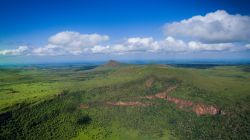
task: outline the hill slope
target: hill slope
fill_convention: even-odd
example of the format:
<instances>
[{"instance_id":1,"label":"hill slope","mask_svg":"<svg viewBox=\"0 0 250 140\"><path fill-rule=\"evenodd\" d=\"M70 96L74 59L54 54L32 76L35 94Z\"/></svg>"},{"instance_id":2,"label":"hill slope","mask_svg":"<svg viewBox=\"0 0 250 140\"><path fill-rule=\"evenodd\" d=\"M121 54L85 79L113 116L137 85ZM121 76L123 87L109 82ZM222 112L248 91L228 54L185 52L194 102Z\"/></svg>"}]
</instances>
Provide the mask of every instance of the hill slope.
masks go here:
<instances>
[{"instance_id":1,"label":"hill slope","mask_svg":"<svg viewBox=\"0 0 250 140\"><path fill-rule=\"evenodd\" d=\"M73 138L78 139L186 139L248 139L250 127L249 109L250 89L250 73L245 71L238 67L216 67L208 69L177 68L169 66L146 65L142 66L134 65L130 65L119 67L115 63L115 67L110 70L86 70L60 69L21 69L11 70L5 69L0 71L1 79L1 96L0 100L1 106L1 110L6 110L0 116L0 139L69 139Z\"/></svg>"}]
</instances>

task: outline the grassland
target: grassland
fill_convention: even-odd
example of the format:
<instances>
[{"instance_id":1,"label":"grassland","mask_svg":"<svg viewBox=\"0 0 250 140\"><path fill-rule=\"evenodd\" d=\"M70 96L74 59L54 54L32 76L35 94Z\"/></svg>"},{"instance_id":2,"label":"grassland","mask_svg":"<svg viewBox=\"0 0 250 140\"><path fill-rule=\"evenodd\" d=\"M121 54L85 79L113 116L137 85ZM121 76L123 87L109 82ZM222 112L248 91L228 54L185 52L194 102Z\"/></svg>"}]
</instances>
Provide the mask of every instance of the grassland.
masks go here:
<instances>
[{"instance_id":1,"label":"grassland","mask_svg":"<svg viewBox=\"0 0 250 140\"><path fill-rule=\"evenodd\" d=\"M250 77L249 66L219 66L200 69L194 68L175 67L166 65L114 65L98 67L93 69L83 66L71 67L67 66L63 67L34 67L0 68L0 109L1 113L0 118L0 139L108 139L144 139L223 139L250 139ZM148 96L152 96L173 86L177 87L170 93L172 98L180 99L194 103L204 104L211 106L215 106L223 111L223 113L198 115L189 108L183 109L175 103L158 98L143 98ZM142 103L139 105L119 106L108 104L109 102L136 103Z\"/></svg>"}]
</instances>

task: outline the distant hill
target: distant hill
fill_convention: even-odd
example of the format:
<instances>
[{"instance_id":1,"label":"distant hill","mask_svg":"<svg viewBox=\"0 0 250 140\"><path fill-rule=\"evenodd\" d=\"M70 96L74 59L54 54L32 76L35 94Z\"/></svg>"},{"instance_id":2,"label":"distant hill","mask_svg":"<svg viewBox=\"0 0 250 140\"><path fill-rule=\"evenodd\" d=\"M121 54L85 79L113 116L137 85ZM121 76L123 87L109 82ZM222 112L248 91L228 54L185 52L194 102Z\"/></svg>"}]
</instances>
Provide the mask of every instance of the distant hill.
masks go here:
<instances>
[{"instance_id":1,"label":"distant hill","mask_svg":"<svg viewBox=\"0 0 250 140\"><path fill-rule=\"evenodd\" d=\"M109 60L108 62L103 65L103 67L118 67L123 65L123 64L117 61L113 60Z\"/></svg>"}]
</instances>

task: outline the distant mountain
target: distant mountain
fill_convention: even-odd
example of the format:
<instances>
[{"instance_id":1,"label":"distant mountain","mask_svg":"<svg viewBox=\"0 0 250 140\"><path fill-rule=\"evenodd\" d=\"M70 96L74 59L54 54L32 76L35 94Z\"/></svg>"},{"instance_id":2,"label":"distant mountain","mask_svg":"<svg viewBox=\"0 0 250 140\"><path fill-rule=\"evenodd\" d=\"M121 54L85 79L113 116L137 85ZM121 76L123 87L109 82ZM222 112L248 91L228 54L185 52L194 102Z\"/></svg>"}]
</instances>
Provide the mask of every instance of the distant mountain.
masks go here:
<instances>
[{"instance_id":1,"label":"distant mountain","mask_svg":"<svg viewBox=\"0 0 250 140\"><path fill-rule=\"evenodd\" d=\"M118 67L123 65L123 64L117 61L113 60L109 60L108 62L103 65L103 67Z\"/></svg>"}]
</instances>

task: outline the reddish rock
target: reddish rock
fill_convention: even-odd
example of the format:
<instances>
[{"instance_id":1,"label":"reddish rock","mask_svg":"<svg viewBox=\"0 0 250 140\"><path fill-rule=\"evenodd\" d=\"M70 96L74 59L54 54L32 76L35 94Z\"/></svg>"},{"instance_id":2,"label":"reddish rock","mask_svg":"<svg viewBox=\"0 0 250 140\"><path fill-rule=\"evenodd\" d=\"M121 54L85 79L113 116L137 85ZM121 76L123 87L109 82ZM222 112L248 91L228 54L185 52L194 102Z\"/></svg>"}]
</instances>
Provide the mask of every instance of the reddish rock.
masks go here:
<instances>
[{"instance_id":1,"label":"reddish rock","mask_svg":"<svg viewBox=\"0 0 250 140\"><path fill-rule=\"evenodd\" d=\"M190 101L177 98L172 98L174 97L167 96L166 100L170 102L172 102L176 104L180 105L184 107L189 107L193 105L193 102Z\"/></svg>"},{"instance_id":2,"label":"reddish rock","mask_svg":"<svg viewBox=\"0 0 250 140\"><path fill-rule=\"evenodd\" d=\"M165 91L157 93L156 95L155 93L155 97L159 98L164 99L168 96L168 94L176 88L176 86L172 86L174 87L170 87L165 90Z\"/></svg>"},{"instance_id":3,"label":"reddish rock","mask_svg":"<svg viewBox=\"0 0 250 140\"><path fill-rule=\"evenodd\" d=\"M174 87L167 88L164 92L162 92L155 94L155 97L158 98L168 100L166 101L174 103L179 106L177 107L180 109L184 109L184 110L188 108L188 107L192 107L192 111L196 113L198 116L207 114L212 115L220 114L224 115L225 113L225 112L214 106L202 104L203 103L196 104L191 101L178 98L172 97L169 94L170 92L176 88L176 86L172 86Z\"/></svg>"},{"instance_id":4,"label":"reddish rock","mask_svg":"<svg viewBox=\"0 0 250 140\"><path fill-rule=\"evenodd\" d=\"M207 114L211 115L215 115L220 113L221 112L220 109L217 108L217 107L209 105L199 104L197 104L193 106L193 110L198 116Z\"/></svg>"},{"instance_id":5,"label":"reddish rock","mask_svg":"<svg viewBox=\"0 0 250 140\"><path fill-rule=\"evenodd\" d=\"M131 101L129 102L117 101L119 102L107 102L108 105L117 106L148 106L152 104L149 103L144 103L136 101L134 102Z\"/></svg>"},{"instance_id":6,"label":"reddish rock","mask_svg":"<svg viewBox=\"0 0 250 140\"><path fill-rule=\"evenodd\" d=\"M156 94L155 93L155 97L159 98L164 99L167 97L166 92L161 92Z\"/></svg>"},{"instance_id":7,"label":"reddish rock","mask_svg":"<svg viewBox=\"0 0 250 140\"><path fill-rule=\"evenodd\" d=\"M78 106L82 109L86 109L90 107L86 104L80 104L80 106Z\"/></svg>"}]
</instances>

